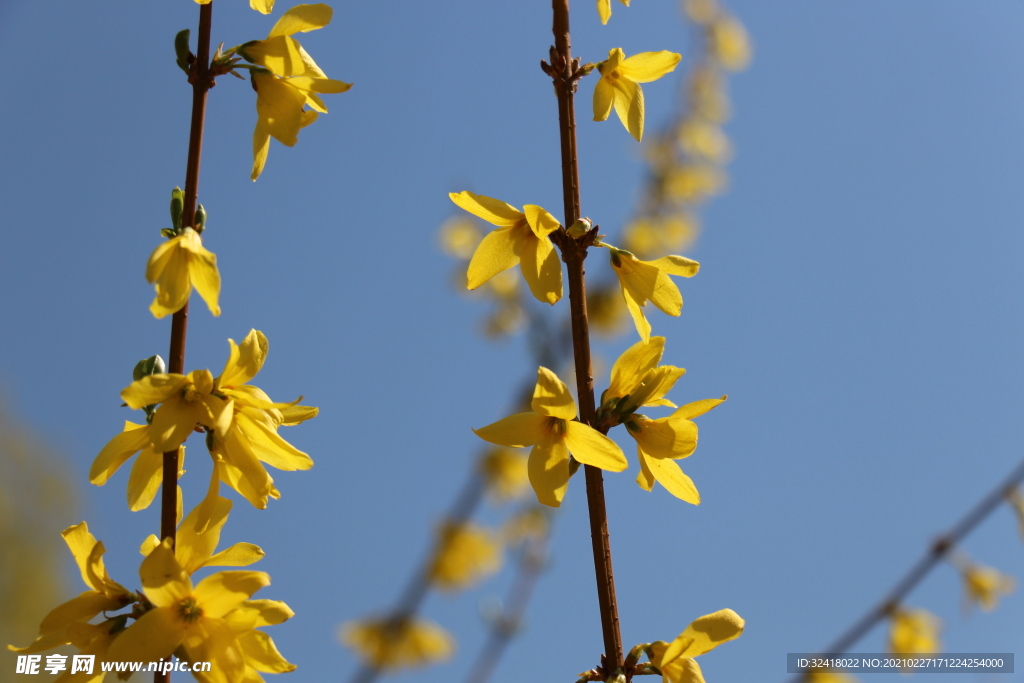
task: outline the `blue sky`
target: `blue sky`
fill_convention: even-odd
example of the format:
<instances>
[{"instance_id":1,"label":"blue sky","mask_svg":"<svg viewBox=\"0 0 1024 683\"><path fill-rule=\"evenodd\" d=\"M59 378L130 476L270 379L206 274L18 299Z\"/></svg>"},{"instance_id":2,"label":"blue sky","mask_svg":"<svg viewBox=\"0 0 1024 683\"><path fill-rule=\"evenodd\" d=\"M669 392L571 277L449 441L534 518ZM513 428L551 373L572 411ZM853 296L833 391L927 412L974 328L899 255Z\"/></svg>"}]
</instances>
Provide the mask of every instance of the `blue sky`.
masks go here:
<instances>
[{"instance_id":1,"label":"blue sky","mask_svg":"<svg viewBox=\"0 0 1024 683\"><path fill-rule=\"evenodd\" d=\"M606 480L625 642L670 639L697 616L729 606L748 619L744 637L700 659L707 681L784 680L786 653L821 648L881 595L937 535L1002 478L1021 458L1024 365L1021 361L1024 141L1024 5L1008 0L966 4L937 0L769 3L735 0L728 4L754 37L755 63L730 82L735 115L727 130L737 150L728 193L703 213L704 233L694 251L702 272L681 285L687 306L679 320L651 313L654 330L669 337L666 361L689 369L673 393L678 402L729 394L728 403L700 420L702 446L684 465L704 496L698 508L634 485L635 470ZM238 500L223 540L259 543L274 583L264 596L286 600L299 616L270 632L303 679L349 674L355 661L334 639L338 623L389 606L428 545L432 526L459 488L479 443L470 430L506 415L510 394L533 369L523 338L488 344L475 333L485 308L448 288L450 261L436 248L436 227L456 211L445 194L463 189L560 212L556 103L537 64L551 43L548 2L336 3L334 23L302 40L328 76L356 84L289 149L274 143L262 178L249 181L254 94L244 82L222 77L211 96L200 196L210 215L205 244L217 253L224 282L220 319L194 306L186 365L220 371L228 343L255 327L268 334L272 352L258 384L280 401L303 394L322 414L288 435L317 462L313 471L275 476L283 498L260 512ZM194 2L35 3L10 0L0 7L0 58L10 66L0 115L1 197L7 228L0 268L6 322L0 340L0 383L9 406L60 450L84 493L84 517L106 545L113 578L134 586L142 538L157 529L157 511L129 513L124 503L125 471L101 490L86 484L89 463L128 416L118 397L137 359L166 351L169 323L149 316L144 264L167 223L167 193L183 181L190 91L173 61L173 33L196 24ZM601 650L582 479L574 480L559 520L553 561L496 681L518 681L531 662L570 677L594 664ZM639 148L617 121L589 122L590 81L581 84L579 137L583 209L613 236L631 212L644 171ZM675 3L638 0L602 27L591 2L573 3L573 47L587 62L602 59L610 48L687 51L687 36ZM943 566L908 600L941 616L948 651L1013 652L1024 633L1020 594L1011 595L994 614L961 615L959 578ZM446 681L463 676L483 635L476 605L509 582L507 575L455 599L432 597L425 611L459 636L459 658L403 680ZM1024 552L1013 516L1004 508L964 545L978 560L1024 577ZM217 0L213 38L231 45L264 36L273 23L238 0ZM668 118L678 80L646 85L649 131ZM195 448L183 483L189 506L200 499L209 467ZM633 340L626 336L597 350L609 361ZM879 628L857 650L883 650ZM1017 675L956 680L1023 680Z\"/></svg>"}]
</instances>

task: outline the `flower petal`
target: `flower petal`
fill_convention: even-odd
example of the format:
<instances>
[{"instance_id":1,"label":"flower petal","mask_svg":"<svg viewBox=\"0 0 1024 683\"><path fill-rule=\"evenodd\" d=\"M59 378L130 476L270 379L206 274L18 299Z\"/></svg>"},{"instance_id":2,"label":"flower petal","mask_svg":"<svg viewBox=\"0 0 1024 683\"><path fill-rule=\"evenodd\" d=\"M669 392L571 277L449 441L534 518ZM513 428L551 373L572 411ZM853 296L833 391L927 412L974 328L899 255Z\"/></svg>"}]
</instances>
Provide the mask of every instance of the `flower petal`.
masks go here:
<instances>
[{"instance_id":1,"label":"flower petal","mask_svg":"<svg viewBox=\"0 0 1024 683\"><path fill-rule=\"evenodd\" d=\"M607 24L608 21L612 13L611 4L611 0L597 0L597 8L602 24Z\"/></svg>"},{"instance_id":2,"label":"flower petal","mask_svg":"<svg viewBox=\"0 0 1024 683\"><path fill-rule=\"evenodd\" d=\"M601 77L595 86L593 99L594 121L606 121L612 110L615 97L615 89L608 78Z\"/></svg>"},{"instance_id":3,"label":"flower petal","mask_svg":"<svg viewBox=\"0 0 1024 683\"><path fill-rule=\"evenodd\" d=\"M555 373L544 367L538 367L537 379L531 403L531 409L539 415L559 418L565 420L574 420L577 416L577 408L566 384L560 380Z\"/></svg>"},{"instance_id":4,"label":"flower petal","mask_svg":"<svg viewBox=\"0 0 1024 683\"><path fill-rule=\"evenodd\" d=\"M693 453L697 446L698 429L695 423L682 417L673 416L652 420L640 415L635 415L632 422L641 429L637 432L630 429L630 433L647 454L655 458L679 459L687 457Z\"/></svg>"},{"instance_id":5,"label":"flower petal","mask_svg":"<svg viewBox=\"0 0 1024 683\"><path fill-rule=\"evenodd\" d=\"M651 473L655 479L673 495L686 502L696 505L700 505L700 495L691 478L684 473L676 462L670 459L665 459L649 457L638 446L638 453L642 463Z\"/></svg>"},{"instance_id":6,"label":"flower petal","mask_svg":"<svg viewBox=\"0 0 1024 683\"><path fill-rule=\"evenodd\" d=\"M289 663L280 653L271 637L262 631L250 630L239 635L238 642L248 664L259 671L267 673L281 673L296 670L296 665Z\"/></svg>"},{"instance_id":7,"label":"flower petal","mask_svg":"<svg viewBox=\"0 0 1024 683\"><path fill-rule=\"evenodd\" d=\"M692 419L708 412L727 400L727 396L723 396L719 399L705 399L689 403L678 408L671 416L687 419Z\"/></svg>"},{"instance_id":8,"label":"flower petal","mask_svg":"<svg viewBox=\"0 0 1024 683\"><path fill-rule=\"evenodd\" d=\"M673 71L681 59L681 55L667 51L647 52L637 54L623 60L618 69L623 76L638 83L645 83L653 81Z\"/></svg>"},{"instance_id":9,"label":"flower petal","mask_svg":"<svg viewBox=\"0 0 1024 683\"><path fill-rule=\"evenodd\" d=\"M623 284L621 289L627 308L634 322L636 328L642 340L645 344L649 340L652 327L645 317L642 308L645 302L641 301L637 302Z\"/></svg>"},{"instance_id":10,"label":"flower petal","mask_svg":"<svg viewBox=\"0 0 1024 683\"><path fill-rule=\"evenodd\" d=\"M532 449L528 461L528 471L531 484L540 503L552 507L559 507L567 489L570 477L569 462L569 451L564 441L556 440L543 444L539 444Z\"/></svg>"},{"instance_id":11,"label":"flower petal","mask_svg":"<svg viewBox=\"0 0 1024 683\"><path fill-rule=\"evenodd\" d=\"M469 264L467 272L467 288L471 290L479 287L495 275L516 265L520 260L520 252L523 247L524 238L522 229L513 227L502 227L487 234L477 247Z\"/></svg>"},{"instance_id":12,"label":"flower petal","mask_svg":"<svg viewBox=\"0 0 1024 683\"><path fill-rule=\"evenodd\" d=\"M188 575L177 561L171 548L170 541L168 537L144 559L140 567L140 576L144 592L151 602L158 607L172 607L192 595L192 584Z\"/></svg>"},{"instance_id":13,"label":"flower petal","mask_svg":"<svg viewBox=\"0 0 1024 683\"><path fill-rule=\"evenodd\" d=\"M479 429L473 429L474 433L483 440L499 445L513 447L520 447L536 445L545 441L549 438L546 429L548 420L544 417L533 412L524 412L515 414Z\"/></svg>"},{"instance_id":14,"label":"flower petal","mask_svg":"<svg viewBox=\"0 0 1024 683\"><path fill-rule=\"evenodd\" d=\"M297 5L288 10L276 23L269 33L268 38L279 36L290 36L298 32L307 32L322 28L330 23L333 15L333 9L327 4L321 3L317 4L305 4Z\"/></svg>"},{"instance_id":15,"label":"flower petal","mask_svg":"<svg viewBox=\"0 0 1024 683\"><path fill-rule=\"evenodd\" d=\"M204 617L217 619L221 617L247 600L256 592L262 588L270 585L270 578L267 573L247 570L217 572L203 579L195 588L194 594L198 604L202 608Z\"/></svg>"},{"instance_id":16,"label":"flower petal","mask_svg":"<svg viewBox=\"0 0 1024 683\"><path fill-rule=\"evenodd\" d=\"M257 545L250 543L241 542L233 545L226 549L211 556L204 564L205 567L228 566L240 567L247 566L259 561L265 556L265 552Z\"/></svg>"},{"instance_id":17,"label":"flower petal","mask_svg":"<svg viewBox=\"0 0 1024 683\"><path fill-rule=\"evenodd\" d=\"M127 489L127 499L130 511L136 511L147 508L152 502L162 483L162 476L163 454L147 446L140 453L133 464L129 477ZM180 466L185 447L181 447L181 452L179 456L179 466Z\"/></svg>"},{"instance_id":18,"label":"flower petal","mask_svg":"<svg viewBox=\"0 0 1024 683\"><path fill-rule=\"evenodd\" d=\"M456 205L481 219L500 227L514 227L525 219L525 215L510 205L499 200L467 191L459 193L450 193L449 197Z\"/></svg>"},{"instance_id":19,"label":"flower petal","mask_svg":"<svg viewBox=\"0 0 1024 683\"><path fill-rule=\"evenodd\" d=\"M615 89L614 100L614 109L625 127L638 142L642 140L644 121L644 99L642 90L637 83L625 77L621 77L611 82Z\"/></svg>"},{"instance_id":20,"label":"flower petal","mask_svg":"<svg viewBox=\"0 0 1024 683\"><path fill-rule=\"evenodd\" d=\"M696 619L670 643L662 659L663 662L669 662L678 657L695 657L712 650L723 643L735 639L743 633L745 622L737 613L730 609L723 609Z\"/></svg>"},{"instance_id":21,"label":"flower petal","mask_svg":"<svg viewBox=\"0 0 1024 683\"><path fill-rule=\"evenodd\" d=\"M149 433L148 425L140 425L126 421L122 432L109 441L95 459L90 469L89 478L90 482L96 485L103 485L120 467L127 459L147 446L149 442Z\"/></svg>"},{"instance_id":22,"label":"flower petal","mask_svg":"<svg viewBox=\"0 0 1024 683\"><path fill-rule=\"evenodd\" d=\"M619 398L631 393L644 377L647 372L657 367L663 355L665 342L665 337L652 337L646 342L638 342L621 354L612 367L609 386L602 396L602 403L611 398Z\"/></svg>"},{"instance_id":23,"label":"flower petal","mask_svg":"<svg viewBox=\"0 0 1024 683\"><path fill-rule=\"evenodd\" d=\"M699 272L699 262L676 255L669 255L647 262L659 269L671 275L687 277L691 277L695 275Z\"/></svg>"},{"instance_id":24,"label":"flower petal","mask_svg":"<svg viewBox=\"0 0 1024 683\"><path fill-rule=\"evenodd\" d=\"M107 659L111 661L138 662L152 662L171 655L183 640L187 626L185 622L177 617L173 607L159 607L144 614L127 629L118 635L113 641L108 652Z\"/></svg>"},{"instance_id":25,"label":"flower petal","mask_svg":"<svg viewBox=\"0 0 1024 683\"><path fill-rule=\"evenodd\" d=\"M539 239L532 234L527 234L521 246L521 259L520 266L522 274L535 298L543 303L554 304L562 298L562 273L561 262L550 240L546 237Z\"/></svg>"},{"instance_id":26,"label":"flower petal","mask_svg":"<svg viewBox=\"0 0 1024 683\"><path fill-rule=\"evenodd\" d=\"M540 206L528 204L524 206L524 214L528 224L535 235L539 239L543 239L561 227L559 221L547 211Z\"/></svg>"},{"instance_id":27,"label":"flower petal","mask_svg":"<svg viewBox=\"0 0 1024 683\"><path fill-rule=\"evenodd\" d=\"M625 470L628 466L628 462L621 449L613 440L589 426L582 423L573 421L567 423L565 442L574 458L582 463L594 466L608 471L617 472Z\"/></svg>"}]
</instances>

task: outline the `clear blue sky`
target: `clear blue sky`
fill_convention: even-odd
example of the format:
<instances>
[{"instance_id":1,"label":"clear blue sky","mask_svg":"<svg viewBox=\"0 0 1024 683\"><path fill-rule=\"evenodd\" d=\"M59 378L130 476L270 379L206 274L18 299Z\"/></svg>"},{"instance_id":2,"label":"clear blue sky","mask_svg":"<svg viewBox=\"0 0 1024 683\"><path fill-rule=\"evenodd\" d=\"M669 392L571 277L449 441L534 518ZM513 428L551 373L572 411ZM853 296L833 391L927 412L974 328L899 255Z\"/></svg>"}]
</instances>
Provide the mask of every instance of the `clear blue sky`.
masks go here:
<instances>
[{"instance_id":1,"label":"clear blue sky","mask_svg":"<svg viewBox=\"0 0 1024 683\"><path fill-rule=\"evenodd\" d=\"M748 619L744 637L700 659L708 682L784 680L785 653L821 648L880 596L938 534L1024 456L1024 298L1024 50L1024 4L1007 0L973 3L932 0L773 3L733 0L728 5L748 27L756 47L754 66L731 81L735 116L728 129L739 154L730 169L730 191L704 214L705 233L693 253L702 273L682 285L686 306L679 320L651 313L655 330L670 338L666 361L689 369L674 394L680 402L729 393L729 402L701 420L701 447L683 466L703 493L700 508L636 488L633 472L608 478L609 514L626 643L671 638L697 616L729 606ZM550 45L550 3L410 2L335 3L335 21L302 41L329 76L356 84L288 150L275 142L261 180L250 182L253 93L244 82L223 77L212 93L200 197L210 214L206 244L218 255L224 282L221 318L195 307L186 365L220 372L228 343L255 327L268 334L272 352L258 384L280 401L303 394L322 414L288 436L317 461L313 471L275 476L283 498L261 513L238 501L223 539L261 544L274 583L262 596L286 600L299 616L270 632L303 681L348 675L355 663L334 637L338 623L389 606L426 547L432 525L460 486L479 442L470 430L506 415L509 393L531 369L524 340L488 345L475 334L483 308L447 288L450 263L436 248L435 228L454 211L446 194L464 189L561 211L556 105L538 64ZM129 514L124 502L125 471L100 490L85 483L88 465L129 414L118 398L137 359L166 351L169 323L150 317L143 265L167 223L167 193L183 181L190 91L173 61L173 33L196 24L193 2L45 3L9 0L0 5L0 62L9 65L0 112L0 197L6 225L0 268L5 323L0 338L0 383L10 406L61 450L85 493L84 519L106 544L112 577L136 586L139 542L158 527L156 510ZM496 681L522 681L524 667L543 662L545 679L564 680L595 664L601 650L582 480L574 480L560 517L552 566ZM582 83L579 136L584 210L613 236L633 205L643 170L638 147L617 122L591 123L586 109L593 83ZM686 51L676 3L639 0L601 27L591 2L573 2L573 45L585 61L602 60L609 49ZM961 617L959 577L942 567L909 600L940 615L950 651L1015 651L1024 632L1020 593L992 613ZM460 658L401 680L458 681L482 639L477 601L503 592L508 575L474 592L429 600L426 613L459 635ZM965 546L974 557L1024 579L1024 551L1012 514L1001 509ZM213 36L229 45L264 36L275 20L250 11L242 0L217 0ZM649 130L668 117L677 81L646 85ZM197 443L184 481L189 507L201 498L208 466ZM857 650L882 650L882 630L876 630ZM611 360L631 339L600 349ZM1019 675L951 680L1024 680Z\"/></svg>"}]
</instances>

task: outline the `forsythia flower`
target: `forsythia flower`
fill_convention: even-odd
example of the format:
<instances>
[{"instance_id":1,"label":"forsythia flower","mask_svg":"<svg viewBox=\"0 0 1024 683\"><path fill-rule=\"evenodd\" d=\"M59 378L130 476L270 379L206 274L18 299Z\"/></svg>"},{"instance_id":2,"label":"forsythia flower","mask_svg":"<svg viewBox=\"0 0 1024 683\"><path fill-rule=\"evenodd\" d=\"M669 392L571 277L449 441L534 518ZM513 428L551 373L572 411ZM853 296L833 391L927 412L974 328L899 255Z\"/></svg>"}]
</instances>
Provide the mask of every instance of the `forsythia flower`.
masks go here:
<instances>
[{"instance_id":1,"label":"forsythia flower","mask_svg":"<svg viewBox=\"0 0 1024 683\"><path fill-rule=\"evenodd\" d=\"M575 420L577 409L566 385L549 369L540 366L531 405L532 412L516 414L474 431L481 438L491 443L512 447L533 446L528 461L529 478L540 503L553 507L558 507L566 491L570 477L569 460L570 453L581 463L616 472L624 470L628 465L623 453L615 442L591 427Z\"/></svg>"},{"instance_id":2,"label":"forsythia flower","mask_svg":"<svg viewBox=\"0 0 1024 683\"><path fill-rule=\"evenodd\" d=\"M276 498L280 496L262 462L285 471L305 470L313 467L312 459L282 438L277 431L280 426L294 425L316 416L319 409L290 403L274 403L264 391L249 383L261 370L269 351L269 342L262 332L252 329L239 345L229 338L230 354L222 372L213 382L213 392L226 398L232 407L232 418L228 426L216 430L207 441L216 463L207 500L212 501L217 496L218 480L227 483L258 508L266 508L268 496Z\"/></svg>"},{"instance_id":3,"label":"forsythia flower","mask_svg":"<svg viewBox=\"0 0 1024 683\"><path fill-rule=\"evenodd\" d=\"M674 316L680 315L683 302L679 289L669 276L673 275L687 277L697 274L700 266L697 262L680 256L670 255L651 261L641 261L628 251L618 249L609 245L604 245L609 249L612 267L619 281L623 296L640 337L646 342L650 337L651 327L642 310L648 301L667 314Z\"/></svg>"},{"instance_id":4,"label":"forsythia flower","mask_svg":"<svg viewBox=\"0 0 1024 683\"><path fill-rule=\"evenodd\" d=\"M730 17L721 17L710 26L710 46L715 59L721 63L724 68L733 71L738 71L743 69L749 64L751 56L750 42L746 31L741 23Z\"/></svg>"},{"instance_id":5,"label":"forsythia flower","mask_svg":"<svg viewBox=\"0 0 1024 683\"><path fill-rule=\"evenodd\" d=\"M264 14L268 14L272 12L275 0L250 0L250 7ZM195 2L202 5L208 4L213 0L195 0Z\"/></svg>"},{"instance_id":6,"label":"forsythia flower","mask_svg":"<svg viewBox=\"0 0 1024 683\"><path fill-rule=\"evenodd\" d=\"M243 570L219 572L209 576L195 586L176 558L170 539L166 539L143 560L140 570L143 591L154 607L121 633L111 646L108 655L114 661L150 662L169 656L180 647L187 661L212 661L212 670L207 680L219 683L242 680L248 665L256 668L252 660L248 662L240 638L248 629L236 630L228 615L243 605L256 591L270 583L267 573ZM274 655L275 668L292 668L275 650L271 653L263 650L263 657Z\"/></svg>"},{"instance_id":7,"label":"forsythia flower","mask_svg":"<svg viewBox=\"0 0 1024 683\"><path fill-rule=\"evenodd\" d=\"M710 399L694 402L680 407L670 416L653 420L634 412L644 406L676 406L664 397L684 373L684 369L673 366L658 366L664 351L665 337L653 337L647 342L638 342L624 352L613 365L610 384L601 397L601 413L615 415L637 442L637 452L641 467L636 483L649 492L655 481L661 483L670 493L687 502L700 504L699 494L691 479L672 460L688 457L695 451L697 444L697 427L691 420L721 404L726 399Z\"/></svg>"},{"instance_id":8,"label":"forsythia flower","mask_svg":"<svg viewBox=\"0 0 1024 683\"><path fill-rule=\"evenodd\" d=\"M1014 579L990 567L972 564L963 568L962 572L965 588L965 595L968 603L977 603L984 611L991 611L996 607L1000 595L1007 595L1013 592L1015 585Z\"/></svg>"},{"instance_id":9,"label":"forsythia flower","mask_svg":"<svg viewBox=\"0 0 1024 683\"><path fill-rule=\"evenodd\" d=\"M301 46L292 36L299 32L307 32L324 27L331 21L333 10L326 4L296 5L283 15L273 27L265 40L248 42L238 47L238 51L246 60L266 68L251 70L252 84L257 93L257 109L258 117L253 139L254 163L251 177L255 181L263 170L269 150L270 136L287 146L295 146L299 130L315 121L319 113L327 113L328 109L318 94L330 94L344 92L351 88L351 84L328 78ZM313 111L303 109L308 104Z\"/></svg>"},{"instance_id":10,"label":"forsythia flower","mask_svg":"<svg viewBox=\"0 0 1024 683\"><path fill-rule=\"evenodd\" d=\"M940 622L935 616L925 610L919 609L911 610L903 608L896 608L891 615L891 628L889 636L889 649L893 654L900 655L933 654L941 652L941 647L938 637Z\"/></svg>"},{"instance_id":11,"label":"forsythia flower","mask_svg":"<svg viewBox=\"0 0 1024 683\"><path fill-rule=\"evenodd\" d=\"M196 370L187 375L175 374L153 374L134 382L121 392L121 397L131 409L141 409L152 404L160 404L153 414L148 433L152 448L159 453L171 452L183 443L198 425L219 431L225 430L231 422L233 408L230 401L213 394L214 380L209 370ZM130 432L123 432L121 437ZM113 440L106 448L113 445Z\"/></svg>"},{"instance_id":12,"label":"forsythia flower","mask_svg":"<svg viewBox=\"0 0 1024 683\"><path fill-rule=\"evenodd\" d=\"M522 274L535 298L544 303L555 304L562 296L562 270L559 258L549 237L561 224L541 206L525 205L522 213L508 204L492 198L464 191L449 194L450 199L461 208L499 228L485 236L475 251L468 267L467 289L475 289L499 273L519 264Z\"/></svg>"},{"instance_id":13,"label":"forsythia flower","mask_svg":"<svg viewBox=\"0 0 1024 683\"><path fill-rule=\"evenodd\" d=\"M506 448L492 448L481 459L479 465L479 471L485 482L488 494L497 501L506 501L520 497L529 485L529 478L527 464L527 457L517 451Z\"/></svg>"},{"instance_id":14,"label":"forsythia flower","mask_svg":"<svg viewBox=\"0 0 1024 683\"><path fill-rule=\"evenodd\" d=\"M256 562L263 558L265 554L260 547L250 543L237 543L220 552L214 553L220 539L221 532L232 506L232 501L218 497L213 507L212 517L204 531L200 527L200 507L193 509L177 528L174 553L176 559L184 571L190 575L204 567L232 566L236 567L247 566ZM146 557L161 544L156 535L150 535L143 543L139 550Z\"/></svg>"},{"instance_id":15,"label":"forsythia flower","mask_svg":"<svg viewBox=\"0 0 1024 683\"><path fill-rule=\"evenodd\" d=\"M485 576L497 572L501 564L501 544L490 531L469 523L456 524L451 522L445 522L439 530L439 540L436 552L428 572L429 577L433 584L442 590L454 591L466 588Z\"/></svg>"},{"instance_id":16,"label":"forsythia flower","mask_svg":"<svg viewBox=\"0 0 1024 683\"><path fill-rule=\"evenodd\" d=\"M744 629L745 621L731 609L723 609L696 619L670 643L659 641L649 644L648 653L651 662L662 672L663 680L669 683L703 683L704 679L700 668L695 658L741 635Z\"/></svg>"},{"instance_id":17,"label":"forsythia flower","mask_svg":"<svg viewBox=\"0 0 1024 683\"><path fill-rule=\"evenodd\" d=\"M843 673L821 670L812 670L806 674L805 683L856 683L856 678Z\"/></svg>"},{"instance_id":18,"label":"forsythia flower","mask_svg":"<svg viewBox=\"0 0 1024 683\"><path fill-rule=\"evenodd\" d=\"M602 24L606 24L611 16L612 13L611 0L597 0L597 8ZM624 5L628 8L630 0L619 0Z\"/></svg>"},{"instance_id":19,"label":"forsythia flower","mask_svg":"<svg viewBox=\"0 0 1024 683\"><path fill-rule=\"evenodd\" d=\"M614 108L622 123L637 141L642 140L644 121L644 96L639 84L653 81L674 70L681 58L679 54L666 51L642 53L626 58L621 48L613 48L607 60L596 65L602 75L595 87L593 100L595 121L605 121Z\"/></svg>"},{"instance_id":20,"label":"forsythia flower","mask_svg":"<svg viewBox=\"0 0 1024 683\"><path fill-rule=\"evenodd\" d=\"M436 661L448 659L454 651L454 642L448 631L431 622L410 617L398 623L385 618L370 619L362 622L349 622L342 626L341 639L344 644L356 651L367 665L376 669L387 670L419 667Z\"/></svg>"},{"instance_id":21,"label":"forsythia flower","mask_svg":"<svg viewBox=\"0 0 1024 683\"><path fill-rule=\"evenodd\" d=\"M62 535L73 555L82 577L89 589L52 610L43 620L40 626L40 634L32 644L22 648L8 647L12 651L23 653L35 653L73 642L86 647L99 632L93 633L102 625L92 625L87 623L102 612L118 610L136 601L137 595L110 579L103 561L105 550L102 542L98 542L88 529L84 521L63 531ZM108 628L102 635L109 636L109 627L114 624L105 624ZM108 644L109 638L104 638L104 643Z\"/></svg>"},{"instance_id":22,"label":"forsythia flower","mask_svg":"<svg viewBox=\"0 0 1024 683\"><path fill-rule=\"evenodd\" d=\"M156 297L150 306L151 313L159 319L176 312L186 305L194 286L214 316L219 316L221 311L218 302L221 283L215 255L203 247L199 234L192 227L185 227L180 234L159 245L152 254L147 264L146 280L156 286Z\"/></svg>"},{"instance_id":23,"label":"forsythia flower","mask_svg":"<svg viewBox=\"0 0 1024 683\"><path fill-rule=\"evenodd\" d=\"M127 497L129 509L133 512L147 508L152 502L162 483L163 454L153 447L149 424L140 425L126 420L123 432L114 437L100 452L90 468L89 477L91 483L102 487L131 456L139 453L132 467L127 487ZM185 448L181 447L179 458L179 479L183 473Z\"/></svg>"}]
</instances>

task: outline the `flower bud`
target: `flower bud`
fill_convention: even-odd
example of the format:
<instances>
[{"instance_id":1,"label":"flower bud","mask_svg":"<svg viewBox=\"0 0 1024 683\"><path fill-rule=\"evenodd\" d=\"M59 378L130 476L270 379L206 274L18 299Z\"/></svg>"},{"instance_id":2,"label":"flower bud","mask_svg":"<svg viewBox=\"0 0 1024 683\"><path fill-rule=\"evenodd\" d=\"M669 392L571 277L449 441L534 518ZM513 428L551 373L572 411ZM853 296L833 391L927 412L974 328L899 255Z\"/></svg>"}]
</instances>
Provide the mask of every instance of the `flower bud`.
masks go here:
<instances>
[{"instance_id":1,"label":"flower bud","mask_svg":"<svg viewBox=\"0 0 1024 683\"><path fill-rule=\"evenodd\" d=\"M184 207L184 194L180 187L175 187L172 191L170 206L170 211L172 222L172 226L175 233L179 232L181 228L181 218Z\"/></svg>"},{"instance_id":2,"label":"flower bud","mask_svg":"<svg viewBox=\"0 0 1024 683\"><path fill-rule=\"evenodd\" d=\"M578 220L568 228L567 232L570 237L577 239L587 234L591 229L593 224L589 218L583 217Z\"/></svg>"},{"instance_id":3,"label":"flower bud","mask_svg":"<svg viewBox=\"0 0 1024 683\"><path fill-rule=\"evenodd\" d=\"M196 210L194 218L194 228L199 235L204 231L207 218L207 213L204 206L200 203Z\"/></svg>"},{"instance_id":4,"label":"flower bud","mask_svg":"<svg viewBox=\"0 0 1024 683\"><path fill-rule=\"evenodd\" d=\"M133 369L133 380L138 381L148 376L156 374L162 374L166 373L166 368L164 360L157 354L146 359L140 360Z\"/></svg>"}]
</instances>

